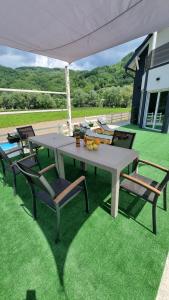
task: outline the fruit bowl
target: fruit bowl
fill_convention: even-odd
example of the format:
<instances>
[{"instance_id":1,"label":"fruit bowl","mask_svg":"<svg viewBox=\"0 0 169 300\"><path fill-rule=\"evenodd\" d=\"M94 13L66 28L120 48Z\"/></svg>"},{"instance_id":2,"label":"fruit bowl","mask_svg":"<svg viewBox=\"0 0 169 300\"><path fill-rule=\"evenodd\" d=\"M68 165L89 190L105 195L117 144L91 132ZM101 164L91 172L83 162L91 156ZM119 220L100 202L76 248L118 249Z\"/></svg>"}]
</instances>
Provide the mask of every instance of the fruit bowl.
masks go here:
<instances>
[{"instance_id":1,"label":"fruit bowl","mask_svg":"<svg viewBox=\"0 0 169 300\"><path fill-rule=\"evenodd\" d=\"M94 149L94 151L98 150L100 144L100 140L98 138L94 138L86 137L84 139L84 145L89 151L93 151Z\"/></svg>"}]
</instances>

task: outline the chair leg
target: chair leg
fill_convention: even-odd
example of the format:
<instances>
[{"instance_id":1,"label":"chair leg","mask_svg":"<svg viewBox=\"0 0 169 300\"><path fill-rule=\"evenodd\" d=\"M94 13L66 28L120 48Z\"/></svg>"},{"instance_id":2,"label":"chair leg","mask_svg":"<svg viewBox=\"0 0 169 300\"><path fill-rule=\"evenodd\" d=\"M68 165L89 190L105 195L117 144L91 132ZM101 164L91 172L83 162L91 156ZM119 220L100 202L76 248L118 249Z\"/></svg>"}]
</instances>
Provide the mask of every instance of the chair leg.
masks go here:
<instances>
[{"instance_id":1,"label":"chair leg","mask_svg":"<svg viewBox=\"0 0 169 300\"><path fill-rule=\"evenodd\" d=\"M163 193L163 208L166 212L167 208L167 186L165 186Z\"/></svg>"},{"instance_id":2,"label":"chair leg","mask_svg":"<svg viewBox=\"0 0 169 300\"><path fill-rule=\"evenodd\" d=\"M49 149L47 149L48 155L48 159L50 157L50 153Z\"/></svg>"},{"instance_id":3,"label":"chair leg","mask_svg":"<svg viewBox=\"0 0 169 300\"><path fill-rule=\"evenodd\" d=\"M76 165L76 161L77 160L73 159L74 168Z\"/></svg>"},{"instance_id":4,"label":"chair leg","mask_svg":"<svg viewBox=\"0 0 169 300\"><path fill-rule=\"evenodd\" d=\"M37 209L36 198L33 194L33 199L32 203L33 209L33 216L34 220L37 220Z\"/></svg>"},{"instance_id":5,"label":"chair leg","mask_svg":"<svg viewBox=\"0 0 169 300\"><path fill-rule=\"evenodd\" d=\"M39 160L37 160L37 164L39 168L40 171L41 169L41 164L40 166Z\"/></svg>"},{"instance_id":6,"label":"chair leg","mask_svg":"<svg viewBox=\"0 0 169 300\"><path fill-rule=\"evenodd\" d=\"M14 196L16 196L16 175L14 171L13 172L13 188Z\"/></svg>"},{"instance_id":7,"label":"chair leg","mask_svg":"<svg viewBox=\"0 0 169 300\"><path fill-rule=\"evenodd\" d=\"M82 172L83 175L85 176L87 172L86 165L84 162L80 161L80 168Z\"/></svg>"},{"instance_id":8,"label":"chair leg","mask_svg":"<svg viewBox=\"0 0 169 300\"><path fill-rule=\"evenodd\" d=\"M57 225L56 230L56 238L55 242L58 243L60 240L60 209L58 205L56 207L56 225L57 223L56 227Z\"/></svg>"},{"instance_id":9,"label":"chair leg","mask_svg":"<svg viewBox=\"0 0 169 300\"><path fill-rule=\"evenodd\" d=\"M85 197L86 209L86 213L89 213L89 205L88 192L86 182L86 180L84 180L83 183L84 193Z\"/></svg>"},{"instance_id":10,"label":"chair leg","mask_svg":"<svg viewBox=\"0 0 169 300\"><path fill-rule=\"evenodd\" d=\"M95 173L95 177L97 174L97 167L95 167L94 171Z\"/></svg>"},{"instance_id":11,"label":"chair leg","mask_svg":"<svg viewBox=\"0 0 169 300\"><path fill-rule=\"evenodd\" d=\"M152 206L152 218L153 232L155 235L157 233L156 222L156 204Z\"/></svg>"},{"instance_id":12,"label":"chair leg","mask_svg":"<svg viewBox=\"0 0 169 300\"><path fill-rule=\"evenodd\" d=\"M6 174L5 167L3 161L1 160L2 171L3 175L3 185L5 185L6 181L5 183Z\"/></svg>"},{"instance_id":13,"label":"chair leg","mask_svg":"<svg viewBox=\"0 0 169 300\"><path fill-rule=\"evenodd\" d=\"M40 170L41 170L41 166L37 155L36 154L35 160Z\"/></svg>"}]
</instances>

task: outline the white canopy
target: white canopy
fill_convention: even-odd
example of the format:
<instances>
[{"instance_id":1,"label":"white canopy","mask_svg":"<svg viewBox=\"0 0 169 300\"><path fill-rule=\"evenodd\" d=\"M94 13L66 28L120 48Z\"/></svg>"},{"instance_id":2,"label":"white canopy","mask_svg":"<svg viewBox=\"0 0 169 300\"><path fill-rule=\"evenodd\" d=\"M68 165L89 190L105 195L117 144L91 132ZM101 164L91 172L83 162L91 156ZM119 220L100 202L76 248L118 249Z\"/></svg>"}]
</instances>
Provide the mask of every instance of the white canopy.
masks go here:
<instances>
[{"instance_id":1,"label":"white canopy","mask_svg":"<svg viewBox=\"0 0 169 300\"><path fill-rule=\"evenodd\" d=\"M169 26L169 0L49 0L0 0L0 44L19 49L63 60L70 63L76 60L133 39Z\"/></svg>"}]
</instances>

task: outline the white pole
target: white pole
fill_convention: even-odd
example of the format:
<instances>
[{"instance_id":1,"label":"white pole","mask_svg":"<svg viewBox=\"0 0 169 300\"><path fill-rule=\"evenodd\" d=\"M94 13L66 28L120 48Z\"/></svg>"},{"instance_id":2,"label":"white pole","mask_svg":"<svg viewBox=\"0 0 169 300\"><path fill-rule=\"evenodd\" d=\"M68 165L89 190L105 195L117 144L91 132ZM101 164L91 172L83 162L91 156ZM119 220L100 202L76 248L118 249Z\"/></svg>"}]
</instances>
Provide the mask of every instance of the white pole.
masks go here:
<instances>
[{"instance_id":1,"label":"white pole","mask_svg":"<svg viewBox=\"0 0 169 300\"><path fill-rule=\"evenodd\" d=\"M72 126L71 111L71 104L70 89L70 85L69 70L69 66L65 66L65 73L66 89L67 101L68 117L68 123L69 131L69 135L72 135Z\"/></svg>"},{"instance_id":2,"label":"white pole","mask_svg":"<svg viewBox=\"0 0 169 300\"><path fill-rule=\"evenodd\" d=\"M156 47L157 36L157 32L155 32L153 34L152 45L152 49L153 51Z\"/></svg>"}]
</instances>

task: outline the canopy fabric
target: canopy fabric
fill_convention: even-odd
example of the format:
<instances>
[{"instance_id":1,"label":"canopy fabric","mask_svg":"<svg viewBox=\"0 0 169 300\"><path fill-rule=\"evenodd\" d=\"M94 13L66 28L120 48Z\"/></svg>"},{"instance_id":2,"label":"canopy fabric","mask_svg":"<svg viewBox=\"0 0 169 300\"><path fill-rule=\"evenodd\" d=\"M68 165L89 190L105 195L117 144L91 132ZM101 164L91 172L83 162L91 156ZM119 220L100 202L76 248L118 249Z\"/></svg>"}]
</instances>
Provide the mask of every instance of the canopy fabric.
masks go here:
<instances>
[{"instance_id":1,"label":"canopy fabric","mask_svg":"<svg viewBox=\"0 0 169 300\"><path fill-rule=\"evenodd\" d=\"M128 41L169 26L169 0L49 0L30 0L26 1L20 0L0 0L0 44L11 47L66 61L70 63L76 60L123 43Z\"/></svg>"}]
</instances>

